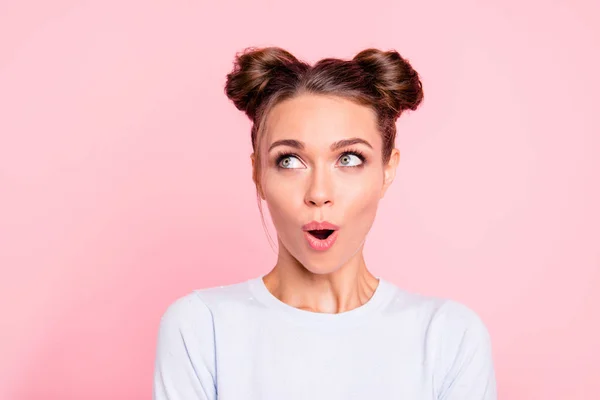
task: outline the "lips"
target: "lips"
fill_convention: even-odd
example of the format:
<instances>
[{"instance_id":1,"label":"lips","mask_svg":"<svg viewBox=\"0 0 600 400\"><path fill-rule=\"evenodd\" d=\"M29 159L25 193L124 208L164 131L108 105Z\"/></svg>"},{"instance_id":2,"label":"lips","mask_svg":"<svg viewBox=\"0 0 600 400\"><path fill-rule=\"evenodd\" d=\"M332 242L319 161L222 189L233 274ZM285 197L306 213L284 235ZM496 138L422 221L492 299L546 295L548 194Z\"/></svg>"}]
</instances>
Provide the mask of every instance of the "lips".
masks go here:
<instances>
[{"instance_id":1,"label":"lips","mask_svg":"<svg viewBox=\"0 0 600 400\"><path fill-rule=\"evenodd\" d=\"M319 221L312 221L302 226L303 230L310 233L312 235L321 240L325 239L333 233L334 231L339 230L338 226L327 221L317 222Z\"/></svg>"},{"instance_id":2,"label":"lips","mask_svg":"<svg viewBox=\"0 0 600 400\"><path fill-rule=\"evenodd\" d=\"M325 221L321 222L316 221L312 221L302 226L302 228L305 232L306 239L311 247L316 250L326 250L334 244L339 228L337 225Z\"/></svg>"}]
</instances>

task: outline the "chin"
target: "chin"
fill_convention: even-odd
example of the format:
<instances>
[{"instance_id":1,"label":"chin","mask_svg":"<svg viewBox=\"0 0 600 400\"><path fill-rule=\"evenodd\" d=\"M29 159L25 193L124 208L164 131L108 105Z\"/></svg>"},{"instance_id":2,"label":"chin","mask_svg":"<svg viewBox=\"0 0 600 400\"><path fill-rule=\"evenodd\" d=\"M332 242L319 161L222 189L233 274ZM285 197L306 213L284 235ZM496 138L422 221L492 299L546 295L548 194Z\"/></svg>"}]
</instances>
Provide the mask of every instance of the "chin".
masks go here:
<instances>
[{"instance_id":1,"label":"chin","mask_svg":"<svg viewBox=\"0 0 600 400\"><path fill-rule=\"evenodd\" d=\"M309 262L303 263L301 262L304 268L311 273L318 275L324 275L333 273L339 270L341 267L340 263L327 262L323 262L313 263Z\"/></svg>"}]
</instances>

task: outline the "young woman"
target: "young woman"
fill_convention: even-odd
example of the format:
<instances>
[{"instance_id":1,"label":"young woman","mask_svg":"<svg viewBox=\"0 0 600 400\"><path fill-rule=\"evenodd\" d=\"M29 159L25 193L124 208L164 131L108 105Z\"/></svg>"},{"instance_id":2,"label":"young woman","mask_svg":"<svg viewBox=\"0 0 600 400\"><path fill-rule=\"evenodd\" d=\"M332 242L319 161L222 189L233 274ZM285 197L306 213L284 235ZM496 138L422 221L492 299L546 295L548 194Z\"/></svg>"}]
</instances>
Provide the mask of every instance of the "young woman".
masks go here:
<instances>
[{"instance_id":1,"label":"young woman","mask_svg":"<svg viewBox=\"0 0 600 400\"><path fill-rule=\"evenodd\" d=\"M410 293L369 272L363 257L363 247L381 199L393 181L400 156L394 145L396 132L395 121L407 109L416 110L424 95L418 73L396 51L364 50L350 60L324 59L311 66L280 48L249 49L236 57L234 69L227 77L226 94L252 121L252 169L259 202L266 201L276 230L279 249L276 265L264 276L218 288L198 289L174 301L163 314L159 329L153 389L154 400L240 399L307 400L391 399L493 400L497 397L489 334L481 319L471 309L455 301Z\"/></svg>"}]
</instances>

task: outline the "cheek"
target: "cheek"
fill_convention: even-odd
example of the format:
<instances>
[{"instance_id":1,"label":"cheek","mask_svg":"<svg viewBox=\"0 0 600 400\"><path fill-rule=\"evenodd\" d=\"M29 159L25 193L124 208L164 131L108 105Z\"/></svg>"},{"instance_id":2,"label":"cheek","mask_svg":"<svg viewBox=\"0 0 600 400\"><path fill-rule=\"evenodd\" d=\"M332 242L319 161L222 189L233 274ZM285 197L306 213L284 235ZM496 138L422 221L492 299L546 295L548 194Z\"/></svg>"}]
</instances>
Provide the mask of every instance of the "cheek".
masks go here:
<instances>
[{"instance_id":1,"label":"cheek","mask_svg":"<svg viewBox=\"0 0 600 400\"><path fill-rule=\"evenodd\" d=\"M352 235L357 235L361 238L369 231L374 221L380 199L380 194L383 183L383 179L379 174L375 173L363 178L355 185L349 186L340 194L338 203L341 209L343 217L343 223L351 228Z\"/></svg>"},{"instance_id":2,"label":"cheek","mask_svg":"<svg viewBox=\"0 0 600 400\"><path fill-rule=\"evenodd\" d=\"M377 202L383 183L382 172L375 170L371 170L366 173L360 175L339 180L338 193L338 197L345 202L349 200L353 203L367 207Z\"/></svg>"},{"instance_id":3,"label":"cheek","mask_svg":"<svg viewBox=\"0 0 600 400\"><path fill-rule=\"evenodd\" d=\"M303 191L306 185L307 174L301 172L287 171L283 172L275 170L271 168L263 174L261 178L263 183L262 185L266 198L276 203L284 202L289 203L299 198L302 199L304 195Z\"/></svg>"},{"instance_id":4,"label":"cheek","mask_svg":"<svg viewBox=\"0 0 600 400\"><path fill-rule=\"evenodd\" d=\"M345 215L349 216L353 216L354 219L360 219L365 221L369 221L374 218L380 198L379 194L382 186L373 181L365 182L365 185L356 186L347 189L344 194L340 195L339 201L343 201L343 208L345 208ZM347 216L345 219L348 220Z\"/></svg>"},{"instance_id":5,"label":"cheek","mask_svg":"<svg viewBox=\"0 0 600 400\"><path fill-rule=\"evenodd\" d=\"M264 176L263 187L266 202L275 225L280 225L279 221L286 221L298 215L303 204L303 195L301 191L302 186L299 182L295 182L291 179L277 179L277 177L270 177L268 174Z\"/></svg>"}]
</instances>

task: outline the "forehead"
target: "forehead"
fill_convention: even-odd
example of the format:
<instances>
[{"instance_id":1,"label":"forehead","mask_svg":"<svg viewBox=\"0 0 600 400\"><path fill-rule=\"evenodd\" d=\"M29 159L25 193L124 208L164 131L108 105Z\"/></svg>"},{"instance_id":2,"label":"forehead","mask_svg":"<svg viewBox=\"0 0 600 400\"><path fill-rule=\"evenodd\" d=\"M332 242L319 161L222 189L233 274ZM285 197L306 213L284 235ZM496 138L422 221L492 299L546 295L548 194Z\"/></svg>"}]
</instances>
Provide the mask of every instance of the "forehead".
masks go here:
<instances>
[{"instance_id":1,"label":"forehead","mask_svg":"<svg viewBox=\"0 0 600 400\"><path fill-rule=\"evenodd\" d=\"M265 141L269 144L277 140L286 139L295 139L306 143L307 148L317 148L325 147L329 148L330 144L341 139L356 137L365 139L375 148L380 145L381 138L377 128L375 112L367 106L361 105L344 98L331 96L304 94L285 101L275 106L270 112L268 117Z\"/></svg>"}]
</instances>

